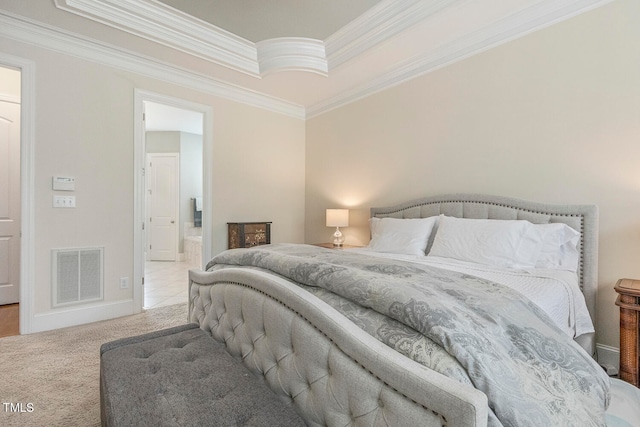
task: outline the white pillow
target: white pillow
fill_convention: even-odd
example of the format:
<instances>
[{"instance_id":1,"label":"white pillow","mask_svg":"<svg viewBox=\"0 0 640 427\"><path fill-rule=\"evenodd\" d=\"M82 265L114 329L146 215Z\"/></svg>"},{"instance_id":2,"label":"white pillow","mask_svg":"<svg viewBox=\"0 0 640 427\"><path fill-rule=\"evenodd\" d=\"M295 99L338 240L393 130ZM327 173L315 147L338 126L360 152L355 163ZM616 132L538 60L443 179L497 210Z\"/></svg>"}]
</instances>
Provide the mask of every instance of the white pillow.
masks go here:
<instances>
[{"instance_id":1,"label":"white pillow","mask_svg":"<svg viewBox=\"0 0 640 427\"><path fill-rule=\"evenodd\" d=\"M390 253L414 255L425 255L425 251L430 235L439 217L428 217L430 218L410 219L384 218L370 218L369 222L372 238L367 248L372 251Z\"/></svg>"},{"instance_id":2,"label":"white pillow","mask_svg":"<svg viewBox=\"0 0 640 427\"><path fill-rule=\"evenodd\" d=\"M576 272L578 268L580 254L577 248L579 243L580 233L564 223L550 223L548 224L536 224L535 226L542 232L543 238L543 244L540 255L536 264L536 268L541 268L567 270Z\"/></svg>"},{"instance_id":3,"label":"white pillow","mask_svg":"<svg viewBox=\"0 0 640 427\"><path fill-rule=\"evenodd\" d=\"M440 215L437 232L429 255L450 258L487 265L510 268L533 268L538 260L542 247L542 231L537 229L531 222L522 220L502 220L457 218Z\"/></svg>"}]
</instances>

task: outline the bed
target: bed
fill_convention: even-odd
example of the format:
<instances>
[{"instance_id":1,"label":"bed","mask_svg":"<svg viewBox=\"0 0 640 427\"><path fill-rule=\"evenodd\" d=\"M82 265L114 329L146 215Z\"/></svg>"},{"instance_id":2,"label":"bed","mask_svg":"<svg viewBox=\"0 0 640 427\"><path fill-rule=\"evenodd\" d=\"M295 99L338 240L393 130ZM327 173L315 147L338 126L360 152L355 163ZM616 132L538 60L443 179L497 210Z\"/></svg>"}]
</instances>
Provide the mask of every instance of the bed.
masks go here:
<instances>
[{"instance_id":1,"label":"bed","mask_svg":"<svg viewBox=\"0 0 640 427\"><path fill-rule=\"evenodd\" d=\"M264 380L273 391L292 404L310 426L394 426L605 425L605 411L609 402L609 379L594 359L594 318L597 283L597 207L590 205L552 205L490 195L454 194L419 199L386 208L371 208L372 241L366 249L337 251L309 245L282 244L226 251L213 258L204 271L190 271L189 319L227 346L228 351ZM547 236L563 236L559 258L549 257ZM515 247L492 242L501 232ZM511 287L510 282L524 282L523 289ZM455 252L469 242L473 250ZM547 294L546 302L535 301L539 294ZM542 285L528 281L536 277Z\"/></svg>"}]
</instances>

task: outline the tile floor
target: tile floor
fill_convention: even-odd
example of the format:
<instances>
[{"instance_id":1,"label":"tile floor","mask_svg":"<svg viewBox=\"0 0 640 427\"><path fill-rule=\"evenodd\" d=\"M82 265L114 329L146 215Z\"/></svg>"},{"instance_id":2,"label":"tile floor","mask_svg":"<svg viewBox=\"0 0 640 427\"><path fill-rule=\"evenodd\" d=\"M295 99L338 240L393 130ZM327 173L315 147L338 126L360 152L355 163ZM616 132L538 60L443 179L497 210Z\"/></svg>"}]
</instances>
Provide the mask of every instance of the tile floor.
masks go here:
<instances>
[{"instance_id":1,"label":"tile floor","mask_svg":"<svg viewBox=\"0 0 640 427\"><path fill-rule=\"evenodd\" d=\"M145 308L152 308L180 303L188 302L188 270L194 266L187 262L173 262L149 261L145 263L144 307Z\"/></svg>"}]
</instances>

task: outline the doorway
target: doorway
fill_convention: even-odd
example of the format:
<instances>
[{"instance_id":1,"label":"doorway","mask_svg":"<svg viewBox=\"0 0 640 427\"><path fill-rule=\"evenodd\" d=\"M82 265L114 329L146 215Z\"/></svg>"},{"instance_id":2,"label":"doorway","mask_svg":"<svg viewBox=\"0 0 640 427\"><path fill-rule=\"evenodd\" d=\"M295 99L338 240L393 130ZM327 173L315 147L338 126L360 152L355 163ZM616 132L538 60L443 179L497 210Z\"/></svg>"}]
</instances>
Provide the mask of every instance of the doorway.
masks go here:
<instances>
[{"instance_id":1,"label":"doorway","mask_svg":"<svg viewBox=\"0 0 640 427\"><path fill-rule=\"evenodd\" d=\"M21 70L0 66L0 320L0 337L20 334L19 319L21 256L21 121Z\"/></svg>"},{"instance_id":2,"label":"doorway","mask_svg":"<svg viewBox=\"0 0 640 427\"><path fill-rule=\"evenodd\" d=\"M141 130L136 132L137 152L143 160L141 183L142 191L135 197L142 206L142 232L138 241L142 243L134 252L140 262L133 261L141 274L141 292L134 288L134 304L139 294L140 308L150 308L187 301L188 269L201 267L201 262L194 263L192 241L199 241L197 256L201 259L209 253L207 231L210 227L208 211L208 175L203 166L210 155L210 129L206 124L211 113L210 108L161 95L136 90L136 107L142 111ZM198 201L198 223L196 227L196 201ZM135 270L134 277L138 277Z\"/></svg>"}]
</instances>

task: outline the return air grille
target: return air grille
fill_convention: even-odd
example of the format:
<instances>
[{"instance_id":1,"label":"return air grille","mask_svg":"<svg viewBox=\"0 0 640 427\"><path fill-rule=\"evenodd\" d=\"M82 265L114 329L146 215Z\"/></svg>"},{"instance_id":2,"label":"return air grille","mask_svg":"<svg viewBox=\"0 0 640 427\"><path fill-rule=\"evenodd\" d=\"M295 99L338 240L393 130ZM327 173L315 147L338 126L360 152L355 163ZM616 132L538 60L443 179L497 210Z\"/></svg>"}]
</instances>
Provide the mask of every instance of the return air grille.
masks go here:
<instances>
[{"instance_id":1,"label":"return air grille","mask_svg":"<svg viewBox=\"0 0 640 427\"><path fill-rule=\"evenodd\" d=\"M60 249L52 249L52 260L53 306L65 305L103 299L103 248Z\"/></svg>"}]
</instances>

